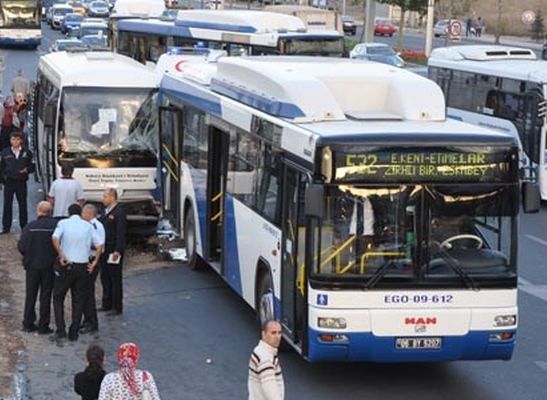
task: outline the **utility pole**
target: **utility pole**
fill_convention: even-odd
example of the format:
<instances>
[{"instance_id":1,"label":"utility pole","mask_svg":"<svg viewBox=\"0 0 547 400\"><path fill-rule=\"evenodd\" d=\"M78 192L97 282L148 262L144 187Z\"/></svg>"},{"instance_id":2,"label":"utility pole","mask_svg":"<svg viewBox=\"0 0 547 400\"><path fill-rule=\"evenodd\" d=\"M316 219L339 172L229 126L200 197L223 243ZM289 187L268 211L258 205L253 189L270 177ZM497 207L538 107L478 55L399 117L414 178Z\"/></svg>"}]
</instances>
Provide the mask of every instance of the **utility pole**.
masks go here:
<instances>
[{"instance_id":1,"label":"utility pole","mask_svg":"<svg viewBox=\"0 0 547 400\"><path fill-rule=\"evenodd\" d=\"M435 0L428 0L427 17L426 31L425 54L428 58L431 54L432 48L433 30L434 10L434 6Z\"/></svg>"},{"instance_id":2,"label":"utility pole","mask_svg":"<svg viewBox=\"0 0 547 400\"><path fill-rule=\"evenodd\" d=\"M364 42L374 42L375 15L376 13L376 4L375 0L367 0L365 15L364 38Z\"/></svg>"}]
</instances>

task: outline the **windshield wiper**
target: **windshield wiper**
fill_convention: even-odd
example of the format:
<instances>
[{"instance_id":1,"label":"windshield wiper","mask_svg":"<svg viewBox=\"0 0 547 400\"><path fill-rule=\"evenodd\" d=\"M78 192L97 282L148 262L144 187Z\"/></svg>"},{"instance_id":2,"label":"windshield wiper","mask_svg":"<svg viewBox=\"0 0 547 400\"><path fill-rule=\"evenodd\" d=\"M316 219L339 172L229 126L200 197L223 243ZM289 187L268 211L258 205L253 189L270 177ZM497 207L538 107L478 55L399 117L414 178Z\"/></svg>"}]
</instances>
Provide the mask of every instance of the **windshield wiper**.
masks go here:
<instances>
[{"instance_id":1,"label":"windshield wiper","mask_svg":"<svg viewBox=\"0 0 547 400\"><path fill-rule=\"evenodd\" d=\"M438 247L438 252L441 256L444 261L446 261L449 266L458 274L461 279L466 285L469 289L478 290L479 286L474 280L459 264L457 260L450 256L446 249L443 248L440 244L436 243Z\"/></svg>"},{"instance_id":2,"label":"windshield wiper","mask_svg":"<svg viewBox=\"0 0 547 400\"><path fill-rule=\"evenodd\" d=\"M382 265L370 278L365 285L365 289L369 289L375 286L384 276L391 267L396 266L396 264L395 260L390 260Z\"/></svg>"}]
</instances>

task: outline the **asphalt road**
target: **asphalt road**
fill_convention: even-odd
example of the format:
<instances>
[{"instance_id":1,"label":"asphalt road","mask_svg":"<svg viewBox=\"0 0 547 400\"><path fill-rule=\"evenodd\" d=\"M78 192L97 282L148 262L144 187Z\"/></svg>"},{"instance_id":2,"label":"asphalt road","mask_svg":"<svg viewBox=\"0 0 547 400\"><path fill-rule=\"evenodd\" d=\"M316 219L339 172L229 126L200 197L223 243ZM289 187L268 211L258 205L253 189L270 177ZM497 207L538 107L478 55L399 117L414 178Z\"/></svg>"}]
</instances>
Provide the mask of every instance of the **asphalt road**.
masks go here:
<instances>
[{"instance_id":1,"label":"asphalt road","mask_svg":"<svg viewBox=\"0 0 547 400\"><path fill-rule=\"evenodd\" d=\"M122 319L101 323L101 340L110 354L107 369L113 369L112 351L120 341L129 339L138 342L143 348L143 364L154 374L164 399L246 399L247 356L257 340L253 312L211 271L192 272L182 264L169 269L134 275L126 280L126 311ZM517 347L512 361L506 362L499 361L388 365L364 364L309 364L294 353L281 354L287 389L287 399L417 399L544 400L547 396L547 250L547 204L538 215L524 215L520 220L519 253L521 283L519 296L520 316ZM44 43L39 51L21 50L4 50L7 68L4 85L6 89L18 68L23 68L29 77L34 77L39 56L59 35L46 28ZM51 371L57 378L52 380L42 378L44 385L55 385L56 380L69 382L74 368L69 363L67 352L81 364L84 342L55 350L65 372ZM40 363L29 367L31 385L39 385ZM35 346L30 360L46 359L47 346ZM74 399L65 384L66 394L53 390L57 399ZM39 196L33 183L31 191L34 205ZM36 393L34 399L49 399ZM211 365L204 362L208 358L212 359Z\"/></svg>"}]
</instances>

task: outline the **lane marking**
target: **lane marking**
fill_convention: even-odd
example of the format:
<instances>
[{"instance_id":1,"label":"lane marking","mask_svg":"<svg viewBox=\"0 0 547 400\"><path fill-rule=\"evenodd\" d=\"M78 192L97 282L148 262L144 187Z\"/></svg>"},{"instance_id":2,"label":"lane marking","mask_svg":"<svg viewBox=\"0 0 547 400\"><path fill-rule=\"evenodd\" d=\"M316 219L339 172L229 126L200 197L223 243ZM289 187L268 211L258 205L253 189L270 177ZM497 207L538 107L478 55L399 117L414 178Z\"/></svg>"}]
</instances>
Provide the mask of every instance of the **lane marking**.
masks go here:
<instances>
[{"instance_id":1,"label":"lane marking","mask_svg":"<svg viewBox=\"0 0 547 400\"><path fill-rule=\"evenodd\" d=\"M537 237L533 235L526 234L525 236L529 239L543 245L547 247L547 241L544 240Z\"/></svg>"},{"instance_id":2,"label":"lane marking","mask_svg":"<svg viewBox=\"0 0 547 400\"><path fill-rule=\"evenodd\" d=\"M547 285L536 285L522 277L519 277L518 281L519 283L518 285L519 289L525 292L546 302L547 302Z\"/></svg>"},{"instance_id":3,"label":"lane marking","mask_svg":"<svg viewBox=\"0 0 547 400\"><path fill-rule=\"evenodd\" d=\"M536 366L542 370L542 371L547 372L547 362L543 361L535 361Z\"/></svg>"}]
</instances>

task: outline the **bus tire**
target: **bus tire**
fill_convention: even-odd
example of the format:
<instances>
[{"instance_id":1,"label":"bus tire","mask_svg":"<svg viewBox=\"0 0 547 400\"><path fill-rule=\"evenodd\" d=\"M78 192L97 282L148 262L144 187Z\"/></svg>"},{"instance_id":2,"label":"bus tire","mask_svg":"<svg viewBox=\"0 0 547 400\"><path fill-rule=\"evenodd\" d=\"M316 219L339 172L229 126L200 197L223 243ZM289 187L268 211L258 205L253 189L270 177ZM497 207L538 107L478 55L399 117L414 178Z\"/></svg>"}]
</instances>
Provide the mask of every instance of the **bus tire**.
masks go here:
<instances>
[{"instance_id":1,"label":"bus tire","mask_svg":"<svg viewBox=\"0 0 547 400\"><path fill-rule=\"evenodd\" d=\"M188 261L188 265L192 270L196 270L202 268L203 262L200 257L197 253L196 248L196 228L194 214L192 207L189 207L186 213L184 223L184 240L186 253Z\"/></svg>"}]
</instances>

